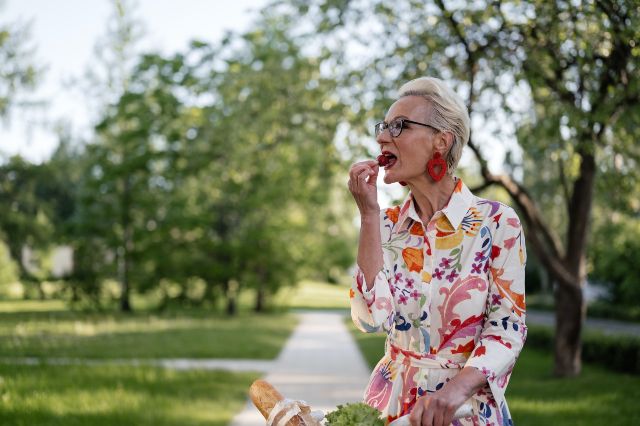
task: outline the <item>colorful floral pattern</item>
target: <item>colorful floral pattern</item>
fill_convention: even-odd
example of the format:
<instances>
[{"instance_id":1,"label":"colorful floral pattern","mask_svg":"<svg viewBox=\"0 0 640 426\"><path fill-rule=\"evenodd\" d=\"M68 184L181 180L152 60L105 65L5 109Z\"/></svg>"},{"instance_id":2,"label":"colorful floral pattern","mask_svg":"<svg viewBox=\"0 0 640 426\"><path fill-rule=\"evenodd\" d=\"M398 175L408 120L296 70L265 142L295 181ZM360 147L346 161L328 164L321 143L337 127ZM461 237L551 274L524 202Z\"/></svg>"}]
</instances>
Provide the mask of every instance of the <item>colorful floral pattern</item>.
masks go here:
<instances>
[{"instance_id":1,"label":"colorful floral pattern","mask_svg":"<svg viewBox=\"0 0 640 426\"><path fill-rule=\"evenodd\" d=\"M460 179L446 207L435 214L428 224L423 224L417 214L411 194L398 206L380 211L384 265L369 291L363 273L358 268L350 295L352 317L356 325L364 332L385 331L388 335L385 354L374 370L365 393L365 401L392 418L408 413L419 396L440 389L460 368L423 368L407 365L399 370L390 348L397 348L410 357L446 360L459 366L474 366L487 377L488 386L477 392L472 399L474 415L454 423L461 425L512 425L504 394L512 369L526 338L524 283L526 252L521 224L514 210L504 204L475 197ZM402 387L396 405L390 402L396 371L400 371Z\"/></svg>"}]
</instances>

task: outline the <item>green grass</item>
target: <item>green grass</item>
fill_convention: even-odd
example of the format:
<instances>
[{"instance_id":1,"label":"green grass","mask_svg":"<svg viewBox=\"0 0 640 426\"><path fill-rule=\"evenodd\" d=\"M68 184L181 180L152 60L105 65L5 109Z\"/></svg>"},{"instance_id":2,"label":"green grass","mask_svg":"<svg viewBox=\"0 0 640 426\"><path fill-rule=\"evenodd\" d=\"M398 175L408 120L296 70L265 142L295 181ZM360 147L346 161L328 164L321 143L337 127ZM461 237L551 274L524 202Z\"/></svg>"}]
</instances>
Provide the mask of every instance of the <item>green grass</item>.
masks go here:
<instances>
[{"instance_id":1,"label":"green grass","mask_svg":"<svg viewBox=\"0 0 640 426\"><path fill-rule=\"evenodd\" d=\"M559 379L552 376L553 360L552 353L525 347L514 369L507 392L507 398L515 424L519 426L559 425L605 425L610 426L640 424L640 411L637 406L640 396L640 377L612 372L592 365L584 365L583 371L580 377L569 379ZM381 334L365 334L356 329L349 320L349 327L370 367L373 368L383 354L385 336Z\"/></svg>"},{"instance_id":2,"label":"green grass","mask_svg":"<svg viewBox=\"0 0 640 426\"><path fill-rule=\"evenodd\" d=\"M0 424L19 426L50 425L70 426L79 425L110 426L114 425L193 426L197 425L218 426L227 425L232 416L242 408L249 385L258 375L254 373L233 373L217 371L176 371L158 368L117 366L12 366L0 364Z\"/></svg>"},{"instance_id":3,"label":"green grass","mask_svg":"<svg viewBox=\"0 0 640 426\"><path fill-rule=\"evenodd\" d=\"M548 424L559 425L605 425L610 426L640 424L640 413L638 409L638 398L640 398L640 377L612 372L599 367L584 365L583 372L579 377L570 379L559 379L552 376L553 358L551 353L525 347L514 370L507 394L507 399L516 424L520 426Z\"/></svg>"},{"instance_id":4,"label":"green grass","mask_svg":"<svg viewBox=\"0 0 640 426\"><path fill-rule=\"evenodd\" d=\"M65 302L61 300L0 300L0 314L12 313L45 312L56 312L67 311L68 308Z\"/></svg>"},{"instance_id":5,"label":"green grass","mask_svg":"<svg viewBox=\"0 0 640 426\"><path fill-rule=\"evenodd\" d=\"M26 312L0 312L0 357L52 357L105 358L241 358L270 359L275 358L296 324L295 317L285 314L256 315L243 313L232 318L202 310L184 310L161 314L141 312L130 315L115 313L91 313L57 310L43 310L31 309Z\"/></svg>"},{"instance_id":6,"label":"green grass","mask_svg":"<svg viewBox=\"0 0 640 426\"><path fill-rule=\"evenodd\" d=\"M337 285L314 281L303 281L296 287L281 289L274 299L274 304L278 307L288 309L349 309L350 305L349 298L349 286L341 285Z\"/></svg>"},{"instance_id":7,"label":"green grass","mask_svg":"<svg viewBox=\"0 0 640 426\"><path fill-rule=\"evenodd\" d=\"M162 313L144 310L141 304L135 313L72 311L61 301L0 301L0 358L23 357L97 359L102 360L136 358L142 359L187 357L192 358L274 359L297 323L296 317L283 311L290 309L347 309L349 304L348 287L312 282L307 282L294 289L282 292L275 297L276 312L260 315L247 313L252 301L252 294L244 294L239 304L240 314L233 318L201 309L176 309ZM101 425L226 425L243 406L249 385L260 374L197 370L179 371L146 366L103 365L45 365L33 366L0 364L0 424L23 425Z\"/></svg>"},{"instance_id":8,"label":"green grass","mask_svg":"<svg viewBox=\"0 0 640 426\"><path fill-rule=\"evenodd\" d=\"M29 366L0 363L0 424L22 425L225 425L244 405L249 384L261 374L198 370L180 371L148 366L132 366L109 364L108 359L189 357L198 358L239 358L274 359L296 324L295 316L284 313L259 315L242 312L233 319L201 309L180 309L160 314L142 311L131 314L71 311L60 301L14 301L0 303L0 357L5 359L24 356L43 357L45 364L48 357L100 359L108 363L99 365L47 365Z\"/></svg>"}]
</instances>

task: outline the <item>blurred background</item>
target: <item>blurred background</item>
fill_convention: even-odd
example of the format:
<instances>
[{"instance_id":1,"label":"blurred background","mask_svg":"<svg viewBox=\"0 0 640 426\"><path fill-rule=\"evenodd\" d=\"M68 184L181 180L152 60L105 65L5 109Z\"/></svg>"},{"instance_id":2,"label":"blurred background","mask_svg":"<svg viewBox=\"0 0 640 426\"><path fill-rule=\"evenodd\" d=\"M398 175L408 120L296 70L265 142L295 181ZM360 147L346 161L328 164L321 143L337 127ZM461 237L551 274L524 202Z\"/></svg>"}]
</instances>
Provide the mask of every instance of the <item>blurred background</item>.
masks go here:
<instances>
[{"instance_id":1,"label":"blurred background","mask_svg":"<svg viewBox=\"0 0 640 426\"><path fill-rule=\"evenodd\" d=\"M114 364L109 360L198 359L274 359L297 324L296 310L338 310L346 314L360 221L345 184L350 163L378 155L372 125L383 118L400 84L426 74L444 79L465 99L472 117L472 134L458 172L475 194L514 206L525 225L528 253L526 286L530 334L507 395L517 424L632 424L640 418L633 406L640 395L640 144L640 4L632 0L509 1L377 0L186 1L118 0L81 1L0 0L0 422L4 424L137 424L226 425L243 404L246 388L259 373L193 369L179 372L150 365ZM355 336L371 368L382 352L384 336ZM381 206L390 206L405 197L404 189L379 183ZM86 362L101 360L99 368Z\"/></svg>"}]
</instances>

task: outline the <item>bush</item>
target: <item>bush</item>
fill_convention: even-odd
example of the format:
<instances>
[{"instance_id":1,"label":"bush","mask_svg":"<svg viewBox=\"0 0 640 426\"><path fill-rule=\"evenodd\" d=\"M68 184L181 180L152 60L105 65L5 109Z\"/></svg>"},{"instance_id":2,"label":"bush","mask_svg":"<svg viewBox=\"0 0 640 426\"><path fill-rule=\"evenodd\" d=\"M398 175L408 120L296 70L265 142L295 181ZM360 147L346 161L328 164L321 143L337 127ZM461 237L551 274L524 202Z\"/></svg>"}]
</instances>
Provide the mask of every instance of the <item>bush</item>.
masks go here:
<instances>
[{"instance_id":1,"label":"bush","mask_svg":"<svg viewBox=\"0 0 640 426\"><path fill-rule=\"evenodd\" d=\"M599 318L630 322L640 322L640 305L629 305L625 306L601 300L588 303L587 312L587 318ZM553 295L540 293L531 295L527 294L527 309L545 311L555 311Z\"/></svg>"},{"instance_id":2,"label":"bush","mask_svg":"<svg viewBox=\"0 0 640 426\"><path fill-rule=\"evenodd\" d=\"M589 258L591 262L592 272L588 275L592 278L603 282L610 283L609 288L611 295L611 302L621 306L636 306L640 296L640 263L637 258L637 254L640 250L640 222L635 218L624 217L623 219L608 221L603 225L597 228L593 236L593 242L589 246Z\"/></svg>"},{"instance_id":3,"label":"bush","mask_svg":"<svg viewBox=\"0 0 640 426\"><path fill-rule=\"evenodd\" d=\"M640 322L640 306L637 305L633 306L622 306L604 302L598 301L589 304L587 311L587 316L595 318L599 318L614 319L624 321Z\"/></svg>"},{"instance_id":4,"label":"bush","mask_svg":"<svg viewBox=\"0 0 640 426\"><path fill-rule=\"evenodd\" d=\"M603 367L616 371L632 374L640 375L640 338L633 336L619 335L611 336L592 332L588 332L583 336L582 357L584 362L597 364ZM529 326L526 345L548 351L553 351L554 345L554 330L548 327L540 326Z\"/></svg>"}]
</instances>

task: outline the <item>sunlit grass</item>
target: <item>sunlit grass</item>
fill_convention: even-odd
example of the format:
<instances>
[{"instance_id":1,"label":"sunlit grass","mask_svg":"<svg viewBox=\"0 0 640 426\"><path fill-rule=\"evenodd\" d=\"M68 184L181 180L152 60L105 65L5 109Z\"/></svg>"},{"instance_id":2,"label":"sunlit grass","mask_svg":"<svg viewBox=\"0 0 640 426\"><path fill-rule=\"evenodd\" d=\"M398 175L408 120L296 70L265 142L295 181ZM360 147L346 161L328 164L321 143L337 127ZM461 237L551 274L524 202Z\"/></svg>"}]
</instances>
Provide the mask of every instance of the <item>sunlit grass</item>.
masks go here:
<instances>
[{"instance_id":1,"label":"sunlit grass","mask_svg":"<svg viewBox=\"0 0 640 426\"><path fill-rule=\"evenodd\" d=\"M99 367L81 366L14 366L0 365L0 424L20 426L45 425L155 425L194 425L220 426L227 425L232 416L241 409L249 384L258 377L258 373L233 373L218 371L175 371L161 368L116 366L104 365Z\"/></svg>"},{"instance_id":2,"label":"sunlit grass","mask_svg":"<svg viewBox=\"0 0 640 426\"><path fill-rule=\"evenodd\" d=\"M68 311L52 311L6 312L0 313L0 357L57 357L92 358L244 358L267 359L275 358L297 322L294 316L283 314L262 315L242 313L235 317L230 317L205 311L185 310L162 314L143 312L127 315L115 313L88 313Z\"/></svg>"},{"instance_id":3,"label":"sunlit grass","mask_svg":"<svg viewBox=\"0 0 640 426\"><path fill-rule=\"evenodd\" d=\"M281 289L279 293L275 296L274 304L279 307L295 309L348 309L350 305L349 300L349 286L313 281L303 281L297 287Z\"/></svg>"},{"instance_id":4,"label":"sunlit grass","mask_svg":"<svg viewBox=\"0 0 640 426\"><path fill-rule=\"evenodd\" d=\"M29 312L59 312L68 310L67 304L61 300L0 300L0 314L4 313Z\"/></svg>"},{"instance_id":5,"label":"sunlit grass","mask_svg":"<svg viewBox=\"0 0 640 426\"><path fill-rule=\"evenodd\" d=\"M507 392L507 398L514 421L517 426L562 425L605 425L610 426L640 424L640 412L639 408L640 392L640 377L612 372L592 365L585 365L579 378L561 379L552 376L553 362L553 354L525 346L514 369ZM381 334L365 334L356 329L349 318L348 325L370 367L373 368L383 354L385 336Z\"/></svg>"},{"instance_id":6,"label":"sunlit grass","mask_svg":"<svg viewBox=\"0 0 640 426\"><path fill-rule=\"evenodd\" d=\"M585 365L579 378L561 379L552 376L553 362L553 354L525 347L516 365L508 390L507 396L514 418L519 426L547 424L562 425L623 425L640 424L640 413L638 409L638 398L640 398L640 377L612 372L596 366Z\"/></svg>"}]
</instances>

